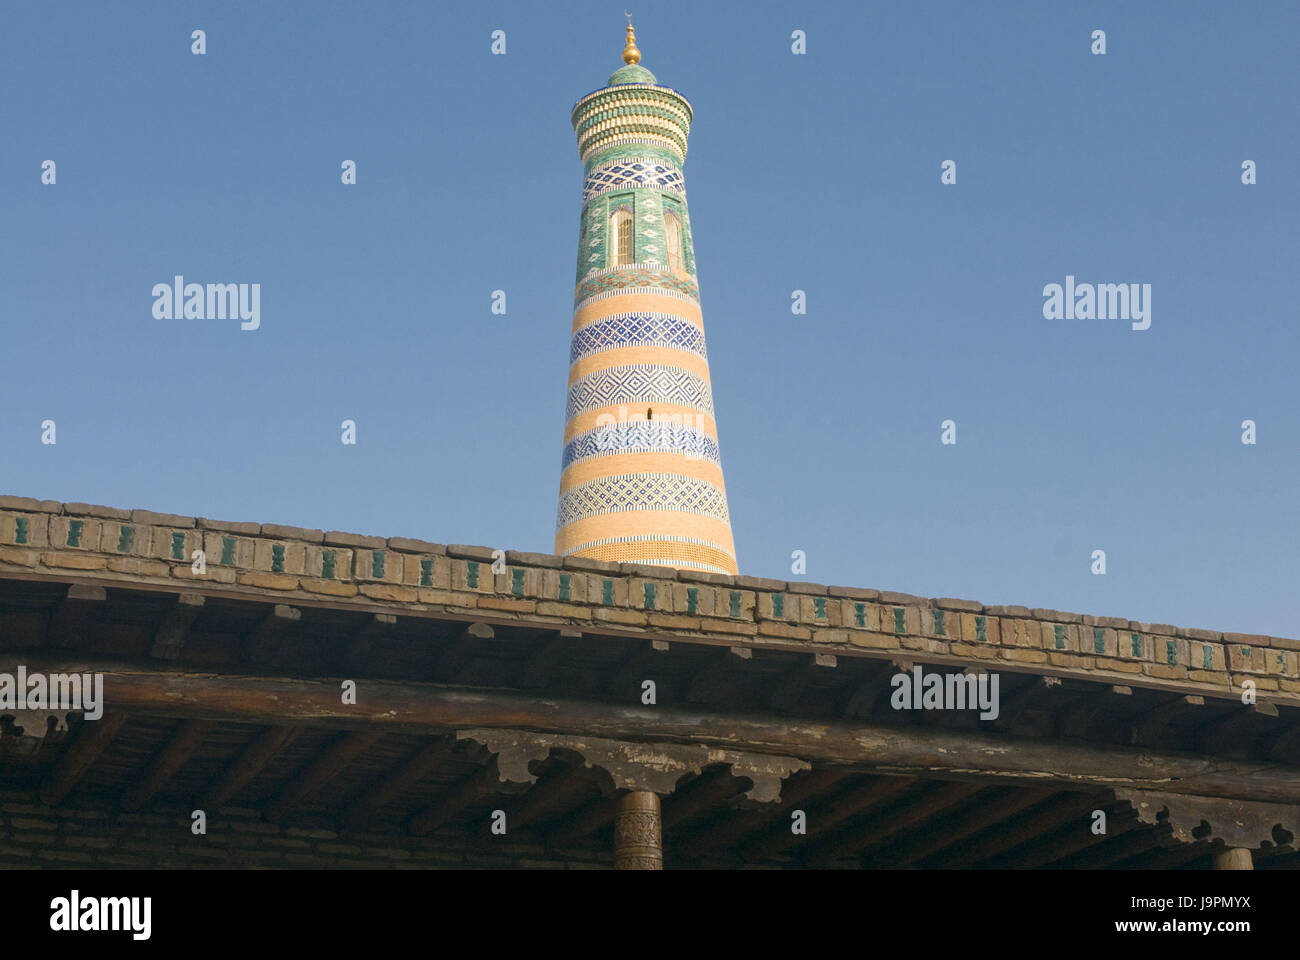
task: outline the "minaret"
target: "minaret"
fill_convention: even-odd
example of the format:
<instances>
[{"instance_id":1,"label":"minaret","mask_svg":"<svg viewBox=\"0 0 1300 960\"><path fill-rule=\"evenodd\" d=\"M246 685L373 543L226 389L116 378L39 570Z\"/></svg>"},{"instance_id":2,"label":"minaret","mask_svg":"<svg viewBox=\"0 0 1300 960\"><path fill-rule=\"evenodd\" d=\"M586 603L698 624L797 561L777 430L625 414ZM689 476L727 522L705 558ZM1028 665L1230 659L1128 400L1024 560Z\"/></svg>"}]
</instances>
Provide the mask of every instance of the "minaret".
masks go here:
<instances>
[{"instance_id":1,"label":"minaret","mask_svg":"<svg viewBox=\"0 0 1300 960\"><path fill-rule=\"evenodd\" d=\"M571 114L585 173L555 553L734 574L737 568L721 465L682 167L693 113L689 102L641 65L630 21L622 67L609 78L608 85L578 100Z\"/></svg>"}]
</instances>

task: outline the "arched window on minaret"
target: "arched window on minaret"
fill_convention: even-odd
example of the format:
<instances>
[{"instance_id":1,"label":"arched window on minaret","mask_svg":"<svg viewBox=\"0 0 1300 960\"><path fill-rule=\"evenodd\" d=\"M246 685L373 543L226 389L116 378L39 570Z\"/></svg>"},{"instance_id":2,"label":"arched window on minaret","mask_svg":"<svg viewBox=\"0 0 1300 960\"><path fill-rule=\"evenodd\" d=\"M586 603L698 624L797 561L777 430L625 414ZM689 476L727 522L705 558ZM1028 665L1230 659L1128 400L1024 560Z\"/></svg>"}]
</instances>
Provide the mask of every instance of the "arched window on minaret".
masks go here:
<instances>
[{"instance_id":1,"label":"arched window on minaret","mask_svg":"<svg viewBox=\"0 0 1300 960\"><path fill-rule=\"evenodd\" d=\"M614 242L614 266L630 265L634 263L633 228L633 220L631 212L625 209L621 209L614 212L610 220L611 232Z\"/></svg>"},{"instance_id":2,"label":"arched window on minaret","mask_svg":"<svg viewBox=\"0 0 1300 960\"><path fill-rule=\"evenodd\" d=\"M684 262L682 254L682 234L680 221L676 213L672 211L665 211L665 229L668 265L672 273L678 276L685 276Z\"/></svg>"}]
</instances>

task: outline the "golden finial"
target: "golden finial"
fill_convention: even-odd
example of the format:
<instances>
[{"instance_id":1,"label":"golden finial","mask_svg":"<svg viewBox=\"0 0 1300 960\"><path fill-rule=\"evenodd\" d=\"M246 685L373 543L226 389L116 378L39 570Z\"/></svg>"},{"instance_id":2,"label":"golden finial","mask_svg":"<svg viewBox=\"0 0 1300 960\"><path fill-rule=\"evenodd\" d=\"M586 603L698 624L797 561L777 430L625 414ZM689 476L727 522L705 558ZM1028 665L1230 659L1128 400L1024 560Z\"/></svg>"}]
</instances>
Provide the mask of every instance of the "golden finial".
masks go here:
<instances>
[{"instance_id":1,"label":"golden finial","mask_svg":"<svg viewBox=\"0 0 1300 960\"><path fill-rule=\"evenodd\" d=\"M622 58L625 63L630 65L639 63L642 55L636 45L634 31L630 15L625 10L625 14L628 18L627 36L625 48L623 52Z\"/></svg>"}]
</instances>

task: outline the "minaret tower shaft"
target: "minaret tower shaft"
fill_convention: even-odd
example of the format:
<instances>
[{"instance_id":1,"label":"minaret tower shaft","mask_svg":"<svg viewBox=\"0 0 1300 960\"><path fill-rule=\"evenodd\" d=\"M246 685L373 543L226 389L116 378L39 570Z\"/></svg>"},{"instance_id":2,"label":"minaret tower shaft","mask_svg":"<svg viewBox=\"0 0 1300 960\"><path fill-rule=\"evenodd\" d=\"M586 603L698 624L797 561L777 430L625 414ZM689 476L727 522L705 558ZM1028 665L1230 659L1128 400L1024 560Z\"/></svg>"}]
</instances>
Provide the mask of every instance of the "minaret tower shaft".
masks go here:
<instances>
[{"instance_id":1,"label":"minaret tower shaft","mask_svg":"<svg viewBox=\"0 0 1300 960\"><path fill-rule=\"evenodd\" d=\"M556 553L734 574L737 570L720 457L682 167L693 113L690 103L642 66L630 22L622 66L605 86L577 101L571 117L585 171L556 541Z\"/></svg>"}]
</instances>

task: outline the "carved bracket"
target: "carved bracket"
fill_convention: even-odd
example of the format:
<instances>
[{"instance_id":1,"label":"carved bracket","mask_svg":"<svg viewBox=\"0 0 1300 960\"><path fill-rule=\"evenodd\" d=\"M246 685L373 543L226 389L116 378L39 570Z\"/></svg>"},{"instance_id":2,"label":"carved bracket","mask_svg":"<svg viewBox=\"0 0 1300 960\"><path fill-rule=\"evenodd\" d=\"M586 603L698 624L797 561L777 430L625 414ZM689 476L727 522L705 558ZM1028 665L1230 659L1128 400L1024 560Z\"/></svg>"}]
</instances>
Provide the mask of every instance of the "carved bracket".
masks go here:
<instances>
[{"instance_id":1,"label":"carved bracket","mask_svg":"<svg viewBox=\"0 0 1300 960\"><path fill-rule=\"evenodd\" d=\"M796 772L811 768L807 761L792 757L741 752L695 745L625 741L493 728L458 730L457 740L470 740L497 754L503 780L507 778L506 769L511 770L510 779L537 779L526 769L531 761L545 759L552 749L571 751L581 757L586 767L599 770L607 775L613 790L650 791L663 796L672 794L681 778L688 773L698 775L707 767L721 764L729 767L733 776L748 779L753 785L744 793L749 800L761 803L779 802L782 781Z\"/></svg>"},{"instance_id":2,"label":"carved bracket","mask_svg":"<svg viewBox=\"0 0 1300 960\"><path fill-rule=\"evenodd\" d=\"M68 731L67 718L70 713L80 711L39 709L23 709L5 712L0 710L0 718L8 716L13 718L13 726L23 728L22 736L40 739L45 737L49 729L49 720L52 716L56 720L53 730L64 732Z\"/></svg>"},{"instance_id":3,"label":"carved bracket","mask_svg":"<svg viewBox=\"0 0 1300 960\"><path fill-rule=\"evenodd\" d=\"M1141 821L1153 825L1167 822L1175 839L1187 843L1202 841L1220 841L1229 847L1254 848L1283 845L1294 846L1300 833L1300 806L1267 802L1184 795L1153 791L1116 789L1116 798L1130 802Z\"/></svg>"}]
</instances>

